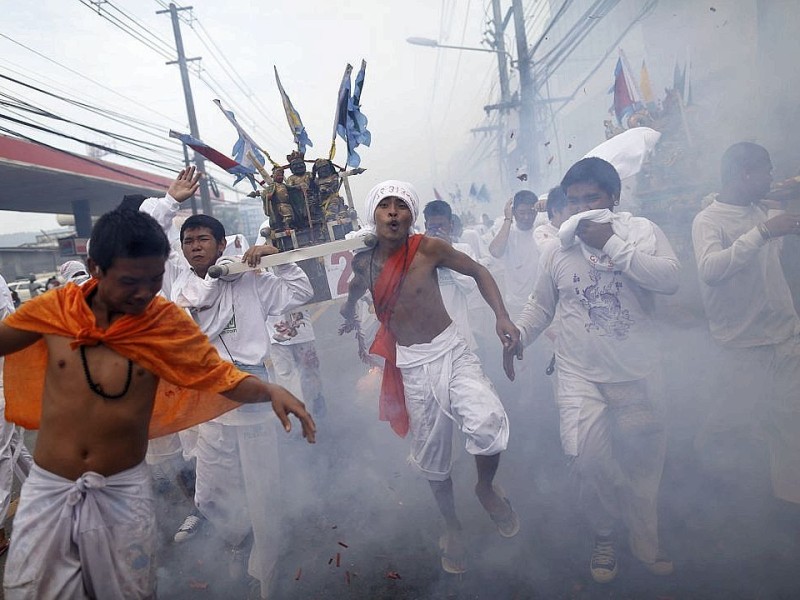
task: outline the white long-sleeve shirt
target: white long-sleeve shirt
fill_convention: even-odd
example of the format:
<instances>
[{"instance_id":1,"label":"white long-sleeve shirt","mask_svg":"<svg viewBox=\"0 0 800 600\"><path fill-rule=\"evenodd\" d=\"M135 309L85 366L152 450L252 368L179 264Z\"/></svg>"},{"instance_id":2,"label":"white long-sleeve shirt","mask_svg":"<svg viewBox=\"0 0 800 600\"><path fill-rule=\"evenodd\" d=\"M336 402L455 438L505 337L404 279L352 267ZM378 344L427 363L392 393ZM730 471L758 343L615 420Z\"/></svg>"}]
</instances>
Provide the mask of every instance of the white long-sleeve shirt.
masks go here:
<instances>
[{"instance_id":1,"label":"white long-sleeve shirt","mask_svg":"<svg viewBox=\"0 0 800 600\"><path fill-rule=\"evenodd\" d=\"M694 218L692 236L700 283L700 290L712 336L723 346L741 348L777 344L800 332L800 321L795 311L790 290L784 276L780 262L781 239L764 240L757 228L758 224L767 220L767 213L757 205L740 206L723 203L715 200Z\"/></svg>"},{"instance_id":2,"label":"white long-sleeve shirt","mask_svg":"<svg viewBox=\"0 0 800 600\"><path fill-rule=\"evenodd\" d=\"M510 313L513 317L521 308L532 291L538 273L539 251L534 235L535 227L525 231L518 228L516 222L512 222L509 232L507 244L502 255L498 260L503 266L503 274L504 288L503 299Z\"/></svg>"},{"instance_id":3,"label":"white long-sleeve shirt","mask_svg":"<svg viewBox=\"0 0 800 600\"><path fill-rule=\"evenodd\" d=\"M612 235L602 250L614 263L613 271L599 268L585 257L579 243L565 249L559 244L546 244L540 261L539 274L533 292L516 323L521 332L522 343L528 346L551 324L557 308L559 312L559 340L556 351L559 368L592 382L607 383L638 380L647 377L654 369L658 360L657 333L653 317L654 293L673 294L678 288L680 265L667 239L658 227L653 225L655 237L655 253L649 254L637 249L634 243Z\"/></svg>"},{"instance_id":4,"label":"white long-sleeve shirt","mask_svg":"<svg viewBox=\"0 0 800 600\"><path fill-rule=\"evenodd\" d=\"M219 309L219 316L215 318L197 319L205 333L223 358L251 365L262 364L268 353L268 339L265 322L268 315L280 315L309 301L313 295L313 290L307 276L299 267L292 263L274 267L274 273L267 271L248 271L231 280L199 278L181 253L173 251L166 263L163 290L168 298L187 309L196 318L198 309L212 310ZM179 206L171 197L165 197L142 205L142 210L152 215L165 230L169 230ZM219 306L204 307L209 298L217 298Z\"/></svg>"},{"instance_id":5,"label":"white long-sleeve shirt","mask_svg":"<svg viewBox=\"0 0 800 600\"><path fill-rule=\"evenodd\" d=\"M460 332L465 338L468 344L473 351L477 349L477 345L470 321L469 300L470 295L479 294L475 280L471 277L462 274L447 268L439 267L437 271L438 283L445 308ZM475 257L469 245L457 242L453 244L453 248L468 255L475 261Z\"/></svg>"}]
</instances>

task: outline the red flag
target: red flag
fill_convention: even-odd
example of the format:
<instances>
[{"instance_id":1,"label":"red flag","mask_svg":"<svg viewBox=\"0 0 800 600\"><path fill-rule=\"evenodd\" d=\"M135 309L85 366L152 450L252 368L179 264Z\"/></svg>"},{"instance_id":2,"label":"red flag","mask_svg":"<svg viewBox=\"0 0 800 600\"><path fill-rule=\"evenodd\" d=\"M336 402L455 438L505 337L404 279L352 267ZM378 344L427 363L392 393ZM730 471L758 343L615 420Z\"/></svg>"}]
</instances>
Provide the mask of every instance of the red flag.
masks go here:
<instances>
[{"instance_id":1,"label":"red flag","mask_svg":"<svg viewBox=\"0 0 800 600\"><path fill-rule=\"evenodd\" d=\"M619 58L615 70L615 81L613 90L614 96L614 110L618 121L621 125L625 115L632 110L634 105L626 79L621 58Z\"/></svg>"}]
</instances>

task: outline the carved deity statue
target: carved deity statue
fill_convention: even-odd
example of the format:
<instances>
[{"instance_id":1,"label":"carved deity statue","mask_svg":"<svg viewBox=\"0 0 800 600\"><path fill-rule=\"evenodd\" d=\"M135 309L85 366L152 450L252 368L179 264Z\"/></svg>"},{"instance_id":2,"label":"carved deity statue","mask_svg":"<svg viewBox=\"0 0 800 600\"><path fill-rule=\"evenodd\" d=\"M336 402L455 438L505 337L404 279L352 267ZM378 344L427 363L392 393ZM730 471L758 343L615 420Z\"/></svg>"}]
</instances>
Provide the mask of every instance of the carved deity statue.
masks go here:
<instances>
[{"instance_id":1,"label":"carved deity statue","mask_svg":"<svg viewBox=\"0 0 800 600\"><path fill-rule=\"evenodd\" d=\"M312 183L313 189L316 194L324 216L325 221L331 221L343 216L347 216L347 207L343 199L338 193L341 185L341 179L334 166L330 160L321 158L315 161L312 171Z\"/></svg>"}]
</instances>

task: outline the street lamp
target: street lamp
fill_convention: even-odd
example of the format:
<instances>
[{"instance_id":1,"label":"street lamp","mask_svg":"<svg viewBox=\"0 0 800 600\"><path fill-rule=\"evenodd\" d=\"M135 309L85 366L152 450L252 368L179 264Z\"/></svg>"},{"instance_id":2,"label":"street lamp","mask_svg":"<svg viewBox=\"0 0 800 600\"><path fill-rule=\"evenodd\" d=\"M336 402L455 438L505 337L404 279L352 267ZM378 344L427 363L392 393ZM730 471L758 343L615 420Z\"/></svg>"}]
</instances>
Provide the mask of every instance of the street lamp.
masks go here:
<instances>
[{"instance_id":1,"label":"street lamp","mask_svg":"<svg viewBox=\"0 0 800 600\"><path fill-rule=\"evenodd\" d=\"M433 48L441 48L461 50L487 52L496 54L498 67L501 96L500 103L484 106L484 110L488 113L493 110L499 110L504 114L510 109L515 109L518 105L517 99L512 99L508 82L507 59L513 69L515 64L513 57L505 49L502 35L499 32L496 36L498 47L494 48L470 47L441 44L437 40L423 37L409 37L406 41L410 44ZM498 147L497 155L500 163L500 173L507 173L505 139L500 125L493 129L498 131L497 139ZM492 3L496 8L495 23L503 21L497 11L499 5L496 1ZM507 187L505 179L501 175L503 186Z\"/></svg>"},{"instance_id":2,"label":"street lamp","mask_svg":"<svg viewBox=\"0 0 800 600\"><path fill-rule=\"evenodd\" d=\"M437 40L421 37L409 37L406 41L410 44L428 47L453 49L486 52L507 56L512 64L513 66L513 57L509 54L507 52L495 49L449 45L439 43Z\"/></svg>"}]
</instances>

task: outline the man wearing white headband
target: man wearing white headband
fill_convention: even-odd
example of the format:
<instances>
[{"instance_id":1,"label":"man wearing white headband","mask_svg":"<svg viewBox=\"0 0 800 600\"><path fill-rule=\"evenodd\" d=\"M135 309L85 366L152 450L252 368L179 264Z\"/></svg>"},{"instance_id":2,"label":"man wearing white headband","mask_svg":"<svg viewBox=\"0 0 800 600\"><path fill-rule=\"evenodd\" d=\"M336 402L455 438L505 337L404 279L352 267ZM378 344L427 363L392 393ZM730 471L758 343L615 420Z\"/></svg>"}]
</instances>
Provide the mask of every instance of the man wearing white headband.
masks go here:
<instances>
[{"instance_id":1,"label":"man wearing white headband","mask_svg":"<svg viewBox=\"0 0 800 600\"><path fill-rule=\"evenodd\" d=\"M359 253L353 260L354 277L350 284L348 299L340 311L345 321L342 331L355 329L356 302L370 290L381 326L370 351L386 358L380 400L380 419L389 421L394 431L403 437L411 431L411 461L428 480L446 523L446 532L440 540L442 569L451 573L464 573L465 549L460 523L456 515L450 475L453 423L466 435L466 450L475 456L478 477L475 493L503 536L510 537L517 533L520 521L500 488L492 485L501 453L507 446L509 429L506 413L490 381L483 375L479 361L457 329L444 307L436 274L438 267L445 267L473 278L484 298L497 316L496 331L505 346L518 344L519 333L510 320L496 284L488 270L441 239L410 234L419 209L418 195L410 183L390 180L375 186L367 197L367 225L379 240L372 250Z\"/></svg>"}]
</instances>

